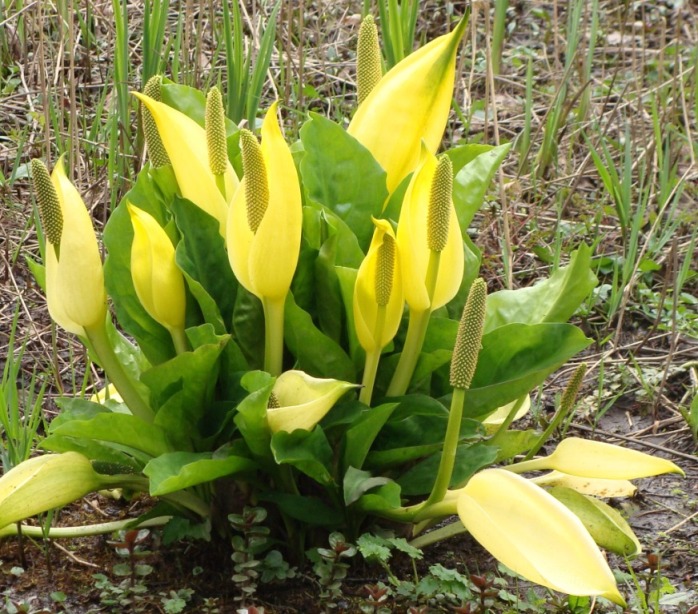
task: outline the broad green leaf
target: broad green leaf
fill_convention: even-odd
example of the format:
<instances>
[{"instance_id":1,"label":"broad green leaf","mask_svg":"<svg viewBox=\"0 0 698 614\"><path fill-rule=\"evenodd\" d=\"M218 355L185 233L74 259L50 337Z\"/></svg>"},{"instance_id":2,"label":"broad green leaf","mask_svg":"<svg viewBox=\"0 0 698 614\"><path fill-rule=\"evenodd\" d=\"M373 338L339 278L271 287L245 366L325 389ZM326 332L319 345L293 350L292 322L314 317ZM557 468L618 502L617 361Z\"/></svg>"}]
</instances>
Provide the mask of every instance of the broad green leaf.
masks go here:
<instances>
[{"instance_id":1,"label":"broad green leaf","mask_svg":"<svg viewBox=\"0 0 698 614\"><path fill-rule=\"evenodd\" d=\"M529 450L540 437L540 433L531 429L526 431L514 430L509 430L498 436L497 443L499 450L496 461L499 462L510 459Z\"/></svg>"},{"instance_id":2,"label":"broad green leaf","mask_svg":"<svg viewBox=\"0 0 698 614\"><path fill-rule=\"evenodd\" d=\"M345 436L344 467L353 467L357 471L362 467L368 453L376 437L399 403L387 403L374 408L370 408L361 415L346 432Z\"/></svg>"},{"instance_id":3,"label":"broad green leaf","mask_svg":"<svg viewBox=\"0 0 698 614\"><path fill-rule=\"evenodd\" d=\"M327 336L337 343L341 341L345 321L343 304L340 286L335 267L336 261L336 235L328 238L322 245L315 261L315 302L319 327Z\"/></svg>"},{"instance_id":4,"label":"broad green leaf","mask_svg":"<svg viewBox=\"0 0 698 614\"><path fill-rule=\"evenodd\" d=\"M284 337L286 344L296 360L296 368L304 371L313 376L337 379L350 382L356 381L356 373L353 362L340 345L322 333L314 324L309 314L296 305L293 295L290 291L286 299Z\"/></svg>"},{"instance_id":5,"label":"broad green leaf","mask_svg":"<svg viewBox=\"0 0 698 614\"><path fill-rule=\"evenodd\" d=\"M633 531L620 513L603 502L595 498L580 493L572 489L561 486L557 486L547 489L550 494L562 503L580 519L598 545L612 552L625 556L631 556L641 552L641 546Z\"/></svg>"},{"instance_id":6,"label":"broad green leaf","mask_svg":"<svg viewBox=\"0 0 698 614\"><path fill-rule=\"evenodd\" d=\"M563 323L543 323L534 325L512 324L500 327L484 335L476 369L470 389L465 391L464 415L470 417L482 416L522 396L543 382L546 377L591 343L577 327Z\"/></svg>"},{"instance_id":7,"label":"broad green leaf","mask_svg":"<svg viewBox=\"0 0 698 614\"><path fill-rule=\"evenodd\" d=\"M268 458L272 455L270 451L271 433L267 423L266 415L269 399L275 380L268 374L262 371L248 371L241 380L242 385L249 393L237 407L237 413L234 419L235 423L249 448L255 456L262 458Z\"/></svg>"},{"instance_id":8,"label":"broad green leaf","mask_svg":"<svg viewBox=\"0 0 698 614\"><path fill-rule=\"evenodd\" d=\"M187 200L175 198L172 204L172 210L182 238L178 244L176 254L177 264L186 275L190 290L198 302L206 321L216 326L217 333L222 334L231 330L236 291L238 285L229 263L223 239L220 235L218 222L199 207Z\"/></svg>"},{"instance_id":9,"label":"broad green leaf","mask_svg":"<svg viewBox=\"0 0 698 614\"><path fill-rule=\"evenodd\" d=\"M216 458L209 452L201 453L173 452L156 457L148 463L142 472L150 479L150 494L154 496L160 496L214 480L223 477L255 469L255 463L249 459L236 456Z\"/></svg>"},{"instance_id":10,"label":"broad green leaf","mask_svg":"<svg viewBox=\"0 0 698 614\"><path fill-rule=\"evenodd\" d=\"M151 405L156 412L155 423L163 427L175 445L186 450L197 440L201 421L206 418L206 410L213 397L219 369L218 359L229 338L228 334L218 337L218 343L204 345L176 357L143 373L142 381L150 390Z\"/></svg>"},{"instance_id":11,"label":"broad green leaf","mask_svg":"<svg viewBox=\"0 0 698 614\"><path fill-rule=\"evenodd\" d=\"M487 312L484 332L489 332L500 326L516 322L528 324L534 324L542 322L566 322L597 284L597 279L591 269L591 249L583 243L577 251L573 252L569 264L555 271L549 278L539 282L532 286L515 290L503 290L487 296Z\"/></svg>"},{"instance_id":12,"label":"broad green leaf","mask_svg":"<svg viewBox=\"0 0 698 614\"><path fill-rule=\"evenodd\" d=\"M52 433L58 436L90 439L117 444L145 453L153 457L158 456L172 449L164 430L155 424L149 424L132 415L103 412L87 420L80 420L74 419L64 423L53 429Z\"/></svg>"},{"instance_id":13,"label":"broad green leaf","mask_svg":"<svg viewBox=\"0 0 698 614\"><path fill-rule=\"evenodd\" d=\"M367 149L337 124L315 113L310 113L311 119L300 129L300 136L306 153L300 165L300 171L304 186L310 199L331 209L351 227L365 252L374 233L371 216L379 216L388 194L385 181L386 174Z\"/></svg>"},{"instance_id":14,"label":"broad green leaf","mask_svg":"<svg viewBox=\"0 0 698 614\"><path fill-rule=\"evenodd\" d=\"M345 473L343 485L344 504L347 506L351 505L359 499L364 494L373 489L386 484L390 482L389 478L383 477L374 477L368 472L357 469L350 465Z\"/></svg>"},{"instance_id":15,"label":"broad green leaf","mask_svg":"<svg viewBox=\"0 0 698 614\"><path fill-rule=\"evenodd\" d=\"M337 266L335 268L340 287L341 295L346 316L346 332L348 340L350 355L354 365L357 370L363 368L364 358L364 351L359 343L356 331L353 310L353 293L358 269Z\"/></svg>"},{"instance_id":16,"label":"broad green leaf","mask_svg":"<svg viewBox=\"0 0 698 614\"><path fill-rule=\"evenodd\" d=\"M336 527L341 513L339 510L327 506L322 499L315 497L303 495L295 495L278 492L262 492L259 497L260 501L265 502L267 501L277 505L284 514L309 526L317 526Z\"/></svg>"},{"instance_id":17,"label":"broad green leaf","mask_svg":"<svg viewBox=\"0 0 698 614\"><path fill-rule=\"evenodd\" d=\"M398 407L394 409L389 419L377 436L366 460L366 464L371 467L385 467L397 465L428 456L442 449L448 420L449 410L436 400L427 396L414 394L401 398ZM480 425L475 421L464 419L461 424L460 439L474 438L479 433Z\"/></svg>"},{"instance_id":18,"label":"broad green leaf","mask_svg":"<svg viewBox=\"0 0 698 614\"><path fill-rule=\"evenodd\" d=\"M454 170L453 199L462 233L465 238L469 226L475 214L483 204L485 196L495 173L511 147L510 143L498 146L493 146L473 144L459 147L446 153L450 156L454 164Z\"/></svg>"},{"instance_id":19,"label":"broad green leaf","mask_svg":"<svg viewBox=\"0 0 698 614\"><path fill-rule=\"evenodd\" d=\"M264 362L264 336L262 332L265 326L263 308L260 300L242 286L238 286L233 318L233 336L251 369L262 369Z\"/></svg>"},{"instance_id":20,"label":"broad green leaf","mask_svg":"<svg viewBox=\"0 0 698 614\"><path fill-rule=\"evenodd\" d=\"M71 451L79 452L91 460L118 466L128 467L133 471L140 471L145 463L149 460L149 456L134 450L130 453L111 444L87 438L75 438L54 434L50 434L39 442L39 447L48 451L61 453Z\"/></svg>"},{"instance_id":21,"label":"broad green leaf","mask_svg":"<svg viewBox=\"0 0 698 614\"><path fill-rule=\"evenodd\" d=\"M375 512L379 514L383 511L393 510L401 506L401 488L397 483L392 480L376 489L361 496L354 506L364 512Z\"/></svg>"},{"instance_id":22,"label":"broad green leaf","mask_svg":"<svg viewBox=\"0 0 698 614\"><path fill-rule=\"evenodd\" d=\"M498 449L485 443L459 445L456 452L456 460L449 488L454 489L463 486L471 476L479 470L492 464L497 456ZM439 452L422 461L400 476L397 481L402 488L403 495L424 495L430 492L437 474L441 456Z\"/></svg>"},{"instance_id":23,"label":"broad green leaf","mask_svg":"<svg viewBox=\"0 0 698 614\"><path fill-rule=\"evenodd\" d=\"M133 239L133 230L126 204L130 202L154 216L163 225L167 220L166 205L162 202L160 190L156 185L152 175L158 171L150 169L146 172L141 172L134 187L126 194L117 208L111 213L103 234L103 238L107 253L104 267L106 288L111 300L118 320L122 328L136 340L141 350L152 364L158 364L165 361L174 355L174 348L169 332L149 316L140 303L134 288L130 270L131 246Z\"/></svg>"},{"instance_id":24,"label":"broad green leaf","mask_svg":"<svg viewBox=\"0 0 698 614\"><path fill-rule=\"evenodd\" d=\"M280 431L274 434L271 441L271 448L275 461L279 464L287 464L294 467L311 478L318 483L327 486L333 483L331 468L333 457L333 451L322 429L318 426L311 431L296 430L291 433Z\"/></svg>"}]
</instances>

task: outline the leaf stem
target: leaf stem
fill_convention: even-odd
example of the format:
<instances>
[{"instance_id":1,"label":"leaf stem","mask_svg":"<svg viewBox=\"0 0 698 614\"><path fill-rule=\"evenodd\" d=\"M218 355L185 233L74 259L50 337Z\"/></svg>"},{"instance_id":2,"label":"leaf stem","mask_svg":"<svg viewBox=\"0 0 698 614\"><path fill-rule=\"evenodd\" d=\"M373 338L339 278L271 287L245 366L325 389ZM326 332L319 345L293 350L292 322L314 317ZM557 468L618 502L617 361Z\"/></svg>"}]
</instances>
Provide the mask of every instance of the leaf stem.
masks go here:
<instances>
[{"instance_id":1,"label":"leaf stem","mask_svg":"<svg viewBox=\"0 0 698 614\"><path fill-rule=\"evenodd\" d=\"M457 448L460 435L460 431L464 402L465 389L459 388L454 388L442 453L436 479L430 495L426 501L425 506L433 505L443 500L450 483L455 461Z\"/></svg>"},{"instance_id":2,"label":"leaf stem","mask_svg":"<svg viewBox=\"0 0 698 614\"><path fill-rule=\"evenodd\" d=\"M378 366L382 351L381 341L385 322L386 312L386 307L380 304L377 308L376 319L373 334L374 343L378 346L371 350L366 352L366 356L362 382L362 387L359 396L359 401L370 406Z\"/></svg>"},{"instance_id":3,"label":"leaf stem","mask_svg":"<svg viewBox=\"0 0 698 614\"><path fill-rule=\"evenodd\" d=\"M190 348L189 344L184 328L174 328L169 330L175 348L176 354L179 355L188 352Z\"/></svg>"},{"instance_id":4,"label":"leaf stem","mask_svg":"<svg viewBox=\"0 0 698 614\"><path fill-rule=\"evenodd\" d=\"M423 345L432 311L431 306L433 302L440 261L441 253L431 249L425 279L425 283L430 307L420 312L410 308L407 334L398 364L385 396L400 396L406 393L414 373Z\"/></svg>"},{"instance_id":5,"label":"leaf stem","mask_svg":"<svg viewBox=\"0 0 698 614\"><path fill-rule=\"evenodd\" d=\"M128 528L140 528L162 526L171 520L171 515L147 519L140 523L135 519L130 519L73 527L51 527L46 534L43 527L14 523L0 529L0 537L4 537L19 534L20 529L22 535L38 538L76 538L111 533Z\"/></svg>"},{"instance_id":6,"label":"leaf stem","mask_svg":"<svg viewBox=\"0 0 698 614\"><path fill-rule=\"evenodd\" d=\"M88 339L108 379L114 385L133 415L149 423L153 421L154 415L152 410L143 398L137 388L135 383L130 375L124 368L116 355L108 338L105 325L101 324L85 330Z\"/></svg>"},{"instance_id":7,"label":"leaf stem","mask_svg":"<svg viewBox=\"0 0 698 614\"><path fill-rule=\"evenodd\" d=\"M284 314L285 296L280 299L276 299L262 298L262 302L265 320L265 344L264 369L273 376L277 376L281 374L283 367L284 319Z\"/></svg>"}]
</instances>

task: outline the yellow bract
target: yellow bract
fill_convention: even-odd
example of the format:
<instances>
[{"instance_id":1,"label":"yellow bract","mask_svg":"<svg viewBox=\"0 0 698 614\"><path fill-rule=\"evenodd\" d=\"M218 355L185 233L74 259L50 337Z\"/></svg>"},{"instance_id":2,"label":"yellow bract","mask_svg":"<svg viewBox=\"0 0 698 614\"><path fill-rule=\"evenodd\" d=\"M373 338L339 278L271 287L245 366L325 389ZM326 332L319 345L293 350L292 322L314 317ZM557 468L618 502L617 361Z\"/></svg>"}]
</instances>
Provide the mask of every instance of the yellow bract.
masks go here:
<instances>
[{"instance_id":1,"label":"yellow bract","mask_svg":"<svg viewBox=\"0 0 698 614\"><path fill-rule=\"evenodd\" d=\"M388 220L373 220L376 227L369 250L358 271L353 296L353 311L357 335L360 343L367 353L384 347L393 339L399 326L404 306L404 298L400 265L400 255L396 249L392 275L392 286L387 304L379 307L376 291L376 279L379 274L379 250L385 241L395 241L394 231Z\"/></svg>"},{"instance_id":2,"label":"yellow bract","mask_svg":"<svg viewBox=\"0 0 698 614\"><path fill-rule=\"evenodd\" d=\"M332 379L321 379L310 376L301 371L291 370L283 373L276 379L273 392L280 407L267 409L267 418L270 429L274 432L281 431L291 432L297 429L310 430L320 421L346 391L357 386L351 383Z\"/></svg>"},{"instance_id":3,"label":"yellow bract","mask_svg":"<svg viewBox=\"0 0 698 614\"><path fill-rule=\"evenodd\" d=\"M0 478L0 529L10 524L69 503L100 487L101 483L99 476L93 469L91 463L87 458L76 452L68 452L61 454L50 454L32 458L21 463L9 471Z\"/></svg>"},{"instance_id":4,"label":"yellow bract","mask_svg":"<svg viewBox=\"0 0 698 614\"><path fill-rule=\"evenodd\" d=\"M626 480L657 475L665 473L677 473L685 475L682 469L670 461L634 450L610 444L573 437L568 437L561 442L550 456L525 461L513 466L517 472L545 469L551 469L575 476L619 480Z\"/></svg>"},{"instance_id":5,"label":"yellow bract","mask_svg":"<svg viewBox=\"0 0 698 614\"><path fill-rule=\"evenodd\" d=\"M604 498L633 496L638 488L627 480L621 480L601 478L582 477L570 475L556 471L552 471L544 475L532 478L531 481L541 487L549 487L560 486L572 489L582 494L595 496Z\"/></svg>"},{"instance_id":6,"label":"yellow bract","mask_svg":"<svg viewBox=\"0 0 698 614\"><path fill-rule=\"evenodd\" d=\"M573 595L587 596L602 596L620 604L625 603L618 590L612 573L594 541L579 519L561 503L538 487L521 477L501 469L489 469L477 473L459 493L457 507L459 516L465 527L482 546L513 571L538 584Z\"/></svg>"},{"instance_id":7,"label":"yellow bract","mask_svg":"<svg viewBox=\"0 0 698 614\"><path fill-rule=\"evenodd\" d=\"M149 110L156 124L163 145L171 162L179 188L182 196L194 203L213 217L219 222L221 235L225 232L228 209L228 204L217 186L215 178L210 168L206 133L202 127L186 115L163 103L139 93L134 93ZM226 194L232 195L238 187L239 182L229 162L224 175Z\"/></svg>"},{"instance_id":8,"label":"yellow bract","mask_svg":"<svg viewBox=\"0 0 698 614\"><path fill-rule=\"evenodd\" d=\"M429 295L426 283L428 265L431 251L428 246L427 223L432 186L437 164L437 158L423 146L419 166L413 175L404 197L400 214L397 232L397 243L399 248L405 299L410 308L416 311L434 310L448 303L456 294L462 281L464 268L463 242L454 206L451 202L446 246L440 253L438 271L434 288L433 300L429 301Z\"/></svg>"},{"instance_id":9,"label":"yellow bract","mask_svg":"<svg viewBox=\"0 0 698 614\"><path fill-rule=\"evenodd\" d=\"M60 240L60 260L56 255L55 247L47 240L46 247L46 293L49 312L54 321L67 331L84 337L86 328L103 325L106 317L106 297L102 264L98 245L90 216L78 191L66 176L62 158L60 157L50 177L58 196L63 222Z\"/></svg>"},{"instance_id":10,"label":"yellow bract","mask_svg":"<svg viewBox=\"0 0 698 614\"><path fill-rule=\"evenodd\" d=\"M175 249L168 235L156 220L147 212L130 204L127 205L134 231L134 235L131 252L131 274L138 299L151 317L170 331L184 328L185 312L185 292L183 276L175 261Z\"/></svg>"},{"instance_id":11,"label":"yellow bract","mask_svg":"<svg viewBox=\"0 0 698 614\"><path fill-rule=\"evenodd\" d=\"M233 198L227 223L227 242L230 264L239 282L249 291L261 298L280 300L286 296L296 269L300 248L302 221L302 202L298 177L291 153L285 141L276 117L277 103L273 103L263 121L261 149L267 177L269 198L266 210L256 232L252 231L247 219L246 188L248 177L244 176Z\"/></svg>"},{"instance_id":12,"label":"yellow bract","mask_svg":"<svg viewBox=\"0 0 698 614\"><path fill-rule=\"evenodd\" d=\"M422 139L429 151L435 153L439 147L448 118L454 89L456 53L467 23L464 18L452 32L438 38L409 55L385 74L358 108L347 131L369 150L386 172L388 190L392 193L401 181L414 169L418 162Z\"/></svg>"}]
</instances>

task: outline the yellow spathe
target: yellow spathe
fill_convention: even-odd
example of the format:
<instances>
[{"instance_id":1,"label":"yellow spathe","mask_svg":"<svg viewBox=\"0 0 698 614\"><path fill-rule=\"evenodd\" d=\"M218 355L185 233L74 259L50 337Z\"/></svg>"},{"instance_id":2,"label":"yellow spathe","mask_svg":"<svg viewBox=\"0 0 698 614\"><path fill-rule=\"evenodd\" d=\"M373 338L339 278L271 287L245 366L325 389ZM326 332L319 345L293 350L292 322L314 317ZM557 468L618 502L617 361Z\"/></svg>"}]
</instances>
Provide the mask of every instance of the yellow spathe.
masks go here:
<instances>
[{"instance_id":1,"label":"yellow spathe","mask_svg":"<svg viewBox=\"0 0 698 614\"><path fill-rule=\"evenodd\" d=\"M273 393L280 407L267 409L267 418L270 429L274 432L282 431L291 432L297 429L311 430L327 413L345 392L358 386L348 382L331 379L321 379L313 377L299 370L291 370L283 373L278 377L273 388Z\"/></svg>"},{"instance_id":2,"label":"yellow spathe","mask_svg":"<svg viewBox=\"0 0 698 614\"><path fill-rule=\"evenodd\" d=\"M489 469L477 473L459 493L457 507L459 516L465 527L479 543L510 569L531 581L568 594L583 596L602 596L620 604L625 603L618 590L612 573L599 549L579 519L559 501L524 478L501 469Z\"/></svg>"},{"instance_id":3,"label":"yellow spathe","mask_svg":"<svg viewBox=\"0 0 698 614\"><path fill-rule=\"evenodd\" d=\"M262 128L261 150L267 176L269 197L266 211L255 233L250 229L245 194L248 177L244 177L233 198L227 222L227 242L229 261L237 279L246 289L258 297L276 301L283 299L289 290L299 257L302 225L302 204L299 180L290 150L285 141L276 117L277 102L267 111Z\"/></svg>"},{"instance_id":4,"label":"yellow spathe","mask_svg":"<svg viewBox=\"0 0 698 614\"><path fill-rule=\"evenodd\" d=\"M228 209L228 204L218 188L215 178L210 168L206 133L202 127L186 115L167 105L142 94L134 92L134 94L149 110L154 120L163 145L171 162L181 195L195 204L219 221L221 236L225 232ZM229 161L224 178L226 194L233 195L239 185L239 181Z\"/></svg>"},{"instance_id":5,"label":"yellow spathe","mask_svg":"<svg viewBox=\"0 0 698 614\"><path fill-rule=\"evenodd\" d=\"M394 231L388 221L374 219L375 231L367 254L359 268L356 279L353 297L353 311L357 336L362 347L368 352L383 348L392 340L398 330L404 307L404 298L400 265L400 255L398 249L395 250L395 260L393 264L392 285L389 300L384 307L379 306L376 294L376 278L378 274L379 251L385 239L395 241Z\"/></svg>"},{"instance_id":6,"label":"yellow spathe","mask_svg":"<svg viewBox=\"0 0 698 614\"><path fill-rule=\"evenodd\" d=\"M147 212L130 204L127 205L134 231L134 235L131 252L131 274L138 299L151 317L169 330L184 328L186 302L183 276L175 261L175 249L168 235L155 219Z\"/></svg>"},{"instance_id":7,"label":"yellow spathe","mask_svg":"<svg viewBox=\"0 0 698 614\"><path fill-rule=\"evenodd\" d=\"M435 153L440 145L450 110L455 78L456 53L468 21L464 18L451 33L438 38L406 57L383 76L358 108L347 131L369 150L387 173L387 189L392 193L398 185L417 165L423 140L431 153Z\"/></svg>"},{"instance_id":8,"label":"yellow spathe","mask_svg":"<svg viewBox=\"0 0 698 614\"><path fill-rule=\"evenodd\" d=\"M106 296L103 271L99 248L89 213L78 191L66 176L62 158L60 157L50 177L58 196L63 222L59 252L61 258L57 258L55 247L50 242L46 241L46 293L49 312L54 321L65 330L85 337L85 329L103 325L106 315Z\"/></svg>"}]
</instances>

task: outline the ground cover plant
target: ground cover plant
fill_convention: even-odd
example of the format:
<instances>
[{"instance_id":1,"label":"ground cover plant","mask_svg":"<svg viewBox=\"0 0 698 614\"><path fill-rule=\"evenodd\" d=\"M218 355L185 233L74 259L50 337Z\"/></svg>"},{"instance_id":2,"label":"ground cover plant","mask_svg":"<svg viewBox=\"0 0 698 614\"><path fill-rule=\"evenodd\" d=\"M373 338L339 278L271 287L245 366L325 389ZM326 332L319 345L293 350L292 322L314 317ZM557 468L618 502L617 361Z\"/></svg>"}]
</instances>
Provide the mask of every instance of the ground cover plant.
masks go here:
<instances>
[{"instance_id":1,"label":"ground cover plant","mask_svg":"<svg viewBox=\"0 0 698 614\"><path fill-rule=\"evenodd\" d=\"M565 235L564 211L581 204L570 190L559 196L556 240L547 243L540 220L525 216L536 256L555 265L548 281L532 287L514 266L522 251L510 235L515 214L499 174L502 205L500 248L503 277L495 276L486 250L482 269L491 288L523 286L490 294L485 308L485 284L476 280L481 252L467 232L510 146L445 142L446 156L434 157L448 113L458 45L467 21L445 11L447 35L400 65L399 37L410 40L415 12L392 4L381 12L386 62L399 77L382 86L370 21L364 23L367 72L359 74L359 102L343 102L349 130L317 113L306 119L296 106L305 96L288 86L287 140L281 135L275 104L264 105L261 148L254 133L223 119L218 89L207 86L208 97L166 79L148 79L140 116L150 161L136 177L119 152L138 151L137 131L131 127L124 35L128 32L128 10L117 14L117 96L110 126L108 170L129 173L133 184L113 184L104 241L107 251L104 279L124 339L106 319L100 255L80 197L59 161L50 177L40 161L30 164L46 239L30 266L47 293L51 315L64 328L86 339L96 362L116 388L99 399L83 398L90 372L62 406L40 445L63 455L42 456L6 474L5 533L16 533L15 521L112 485L159 496L169 507L151 508L150 525L168 521L164 537L233 533L235 598L253 603L259 576L284 580L296 573L272 546L282 540L290 563L299 563L308 547L317 545L315 569L328 603L338 602L354 543L366 560L381 561L393 586L372 587L363 606L378 611L388 600L436 605L445 585L462 608L506 608L506 600L487 577L450 575L436 568L411 584L390 571L385 553L389 545L416 559L405 543L364 538L373 517L413 524L412 538L434 521L458 513L460 521L416 538L411 549L466 528L485 546L522 576L568 593L599 594L621 601L610 572L582 529L537 486L514 477L511 470L559 469L592 477L628 478L679 469L667 462L632 453L570 437L537 456L549 436L567 431L585 367L577 368L553 416L527 430L515 431L510 424L548 374L589 343L579 328L563 323L582 303L588 332L614 326L614 352L634 309L656 318L641 345L668 326L669 356L674 359L683 336L695 333L690 309L694 236L681 243L671 236L690 227L691 174L681 166L694 155L688 121L694 71L670 80L671 92L685 92L678 154L659 128L668 102L659 95L649 107L659 149L649 166L635 165L629 127L619 147L607 133L580 130L565 140L573 104L580 103L578 123L584 127L584 98L566 100L579 40L570 35L564 55L565 77L538 134L532 133L533 72L527 68L527 117L515 148L522 154L517 177L532 181L520 204L542 208L565 161L560 145L589 152L586 163L608 194L609 206ZM606 523L596 542L625 555L638 551L633 532L613 508L555 485L548 489L583 518ZM564 563L524 540L541 520L590 554L580 557L587 572L565 581ZM174 590L150 601L140 597L132 555L124 586L99 578L101 600L185 608L192 595ZM691 592L629 575L636 609L656 607L674 589L676 607L690 608ZM418 243L427 205L437 210L446 211L442 249L404 249ZM266 69L273 34L261 38L257 68L250 70L232 44L225 64L231 84L236 66L257 82ZM608 239L598 231L604 214L619 219L621 258L591 258ZM645 392L668 389L671 361L658 377L631 356L624 371L637 373ZM503 489L531 504L532 520L496 515ZM608 414L606 383L619 384L601 360L592 429ZM663 295L647 287L671 242ZM245 7L222 11L225 32L240 31ZM219 171L209 168L204 136L212 136L224 161ZM462 130L478 120L477 104L465 109L455 103ZM689 390L675 416L696 428ZM58 535L50 514L40 528L23 528L24 536ZM483 141L500 139L497 114L491 131L485 104ZM248 85L247 119L255 117L257 89ZM132 531L116 541L132 554L138 534ZM422 133L407 120L417 115L437 127ZM300 219L277 203L303 200ZM599 7L585 15L595 41ZM436 63L435 88L418 90ZM565 13L570 24L583 17L580 3ZM405 100L424 101L423 109L398 110ZM26 160L10 177L12 186L29 169ZM465 248L449 253L454 228ZM607 452L611 455L589 472L590 459ZM660 563L648 557L648 569L659 579ZM509 471L481 469L494 462L508 464ZM568 600L565 607L585 609L590 602ZM628 494L630 485L616 482L614 494ZM305 15L289 9L287 26ZM393 84L406 76L410 95ZM589 300L598 274L606 281ZM392 158L394 150L410 153L408 161ZM175 57L186 36L174 36ZM455 273L443 283L436 269ZM349 178L365 178L361 192ZM583 576L593 579L583 590L577 580ZM402 147L385 147L398 134ZM472 76L478 60L474 37ZM400 290L408 300L404 318ZM400 356L419 357L415 366ZM78 285L69 285L82 266ZM631 306L636 295L648 302Z\"/></svg>"}]
</instances>

